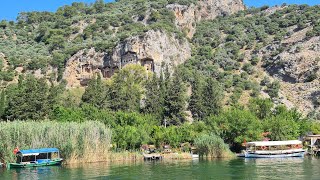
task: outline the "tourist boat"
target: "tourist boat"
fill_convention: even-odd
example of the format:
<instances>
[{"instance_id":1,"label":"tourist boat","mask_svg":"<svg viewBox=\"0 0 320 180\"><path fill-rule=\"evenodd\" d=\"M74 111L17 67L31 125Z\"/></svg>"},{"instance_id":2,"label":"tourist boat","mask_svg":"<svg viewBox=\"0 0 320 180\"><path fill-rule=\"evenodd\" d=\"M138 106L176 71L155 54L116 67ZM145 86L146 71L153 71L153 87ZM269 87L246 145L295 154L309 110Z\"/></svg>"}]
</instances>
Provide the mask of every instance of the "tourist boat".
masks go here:
<instances>
[{"instance_id":1,"label":"tourist boat","mask_svg":"<svg viewBox=\"0 0 320 180\"><path fill-rule=\"evenodd\" d=\"M275 158L294 157L303 157L305 153L305 150L303 149L302 142L298 140L291 140L289 141L264 141L250 142L246 143L246 149L244 154L246 158Z\"/></svg>"},{"instance_id":2,"label":"tourist boat","mask_svg":"<svg viewBox=\"0 0 320 180\"><path fill-rule=\"evenodd\" d=\"M21 168L30 167L49 166L60 165L64 159L60 158L60 153L58 149L56 148L44 148L42 149L36 149L22 150L18 151L16 155L17 159L16 163L11 163L7 164L8 169L9 168Z\"/></svg>"}]
</instances>

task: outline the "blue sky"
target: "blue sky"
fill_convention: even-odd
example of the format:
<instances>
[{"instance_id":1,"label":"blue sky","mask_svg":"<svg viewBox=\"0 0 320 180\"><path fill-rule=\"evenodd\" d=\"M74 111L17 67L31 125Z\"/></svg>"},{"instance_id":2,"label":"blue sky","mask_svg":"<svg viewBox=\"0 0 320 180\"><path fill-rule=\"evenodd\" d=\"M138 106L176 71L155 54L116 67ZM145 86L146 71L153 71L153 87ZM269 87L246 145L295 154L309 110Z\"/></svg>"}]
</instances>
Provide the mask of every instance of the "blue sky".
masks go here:
<instances>
[{"instance_id":1,"label":"blue sky","mask_svg":"<svg viewBox=\"0 0 320 180\"><path fill-rule=\"evenodd\" d=\"M69 5L73 2L81 2L92 3L96 1L94 0L3 0L3 2L1 2L0 11L0 20L4 19L9 20L15 20L19 12L26 11L54 11L59 7L65 5ZM282 3L293 4L293 3L298 4L307 4L311 5L320 4L320 0L244 0L245 4L249 7L253 6L272 5L281 5ZM105 2L110 2L114 0L112 0L105 0Z\"/></svg>"}]
</instances>

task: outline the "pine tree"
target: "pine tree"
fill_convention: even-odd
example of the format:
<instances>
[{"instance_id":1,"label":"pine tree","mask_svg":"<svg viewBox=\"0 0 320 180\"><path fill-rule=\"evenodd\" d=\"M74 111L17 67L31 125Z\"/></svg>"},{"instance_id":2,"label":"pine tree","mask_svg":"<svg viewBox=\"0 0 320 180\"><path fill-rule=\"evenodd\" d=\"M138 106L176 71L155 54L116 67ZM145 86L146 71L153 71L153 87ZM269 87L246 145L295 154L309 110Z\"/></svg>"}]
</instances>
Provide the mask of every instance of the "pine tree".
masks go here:
<instances>
[{"instance_id":1,"label":"pine tree","mask_svg":"<svg viewBox=\"0 0 320 180\"><path fill-rule=\"evenodd\" d=\"M203 91L205 82L204 81L202 77L197 73L195 73L194 76L194 80L192 84L192 92L189 103L189 110L192 112L193 118L197 119L201 119L204 115L204 106L203 108L204 102L206 100L203 96Z\"/></svg>"},{"instance_id":2,"label":"pine tree","mask_svg":"<svg viewBox=\"0 0 320 180\"><path fill-rule=\"evenodd\" d=\"M37 120L45 118L50 113L50 108L48 99L49 93L49 88L47 83L45 79L37 79L30 75L25 78L21 77L19 79L18 85L15 91L11 93L9 98L7 110L5 114L8 119L12 120L16 119L25 120L30 119Z\"/></svg>"},{"instance_id":3,"label":"pine tree","mask_svg":"<svg viewBox=\"0 0 320 180\"><path fill-rule=\"evenodd\" d=\"M100 109L109 107L109 87L103 83L100 75L98 75L97 78L90 80L90 81L87 88L86 88L85 92L82 97L82 101L98 108L100 108Z\"/></svg>"},{"instance_id":4,"label":"pine tree","mask_svg":"<svg viewBox=\"0 0 320 180\"><path fill-rule=\"evenodd\" d=\"M160 118L164 117L163 116L163 96L161 91L160 80L155 74L154 74L151 79L148 80L145 87L146 88L145 99L145 106L143 110L146 113L157 115Z\"/></svg>"},{"instance_id":5,"label":"pine tree","mask_svg":"<svg viewBox=\"0 0 320 180\"><path fill-rule=\"evenodd\" d=\"M178 74L174 74L173 78L166 79L166 83L168 86L164 104L164 114L166 122L170 125L178 125L182 124L185 120L186 100L187 100L186 91L186 87L181 78Z\"/></svg>"},{"instance_id":6,"label":"pine tree","mask_svg":"<svg viewBox=\"0 0 320 180\"><path fill-rule=\"evenodd\" d=\"M0 94L0 118L2 118L5 112L6 104L5 90L2 90Z\"/></svg>"},{"instance_id":7,"label":"pine tree","mask_svg":"<svg viewBox=\"0 0 320 180\"><path fill-rule=\"evenodd\" d=\"M203 96L203 112L205 118L205 116L209 116L212 114L218 114L221 109L221 102L223 99L223 90L219 82L211 78L207 78L206 82L206 86L204 87Z\"/></svg>"},{"instance_id":8,"label":"pine tree","mask_svg":"<svg viewBox=\"0 0 320 180\"><path fill-rule=\"evenodd\" d=\"M112 81L113 79L113 83L111 89L111 100L110 105L112 110L119 111L117 110L130 111L134 111L139 112L140 110L140 103L143 92L143 85L147 78L147 73L143 66L137 65L127 65L122 69L121 69L119 73L113 76Z\"/></svg>"}]
</instances>

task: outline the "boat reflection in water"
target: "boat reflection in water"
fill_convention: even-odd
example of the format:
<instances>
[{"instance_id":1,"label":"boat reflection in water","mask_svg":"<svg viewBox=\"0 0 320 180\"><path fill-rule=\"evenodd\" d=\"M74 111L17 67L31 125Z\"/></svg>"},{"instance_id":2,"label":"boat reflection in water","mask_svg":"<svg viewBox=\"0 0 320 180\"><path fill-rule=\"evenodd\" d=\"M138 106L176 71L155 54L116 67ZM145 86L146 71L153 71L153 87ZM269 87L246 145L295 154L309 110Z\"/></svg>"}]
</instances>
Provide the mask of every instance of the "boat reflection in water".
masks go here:
<instances>
[{"instance_id":1,"label":"boat reflection in water","mask_svg":"<svg viewBox=\"0 0 320 180\"><path fill-rule=\"evenodd\" d=\"M247 165L253 164L258 165L256 166L263 165L268 166L276 164L296 164L303 163L304 159L303 157L290 157L286 158L244 158L245 162L245 164L249 164Z\"/></svg>"},{"instance_id":2,"label":"boat reflection in water","mask_svg":"<svg viewBox=\"0 0 320 180\"><path fill-rule=\"evenodd\" d=\"M49 177L55 177L59 172L61 168L62 167L56 166L53 166L49 167L42 167L24 168L18 168L8 170L11 171L12 175L18 179L46 179Z\"/></svg>"}]
</instances>

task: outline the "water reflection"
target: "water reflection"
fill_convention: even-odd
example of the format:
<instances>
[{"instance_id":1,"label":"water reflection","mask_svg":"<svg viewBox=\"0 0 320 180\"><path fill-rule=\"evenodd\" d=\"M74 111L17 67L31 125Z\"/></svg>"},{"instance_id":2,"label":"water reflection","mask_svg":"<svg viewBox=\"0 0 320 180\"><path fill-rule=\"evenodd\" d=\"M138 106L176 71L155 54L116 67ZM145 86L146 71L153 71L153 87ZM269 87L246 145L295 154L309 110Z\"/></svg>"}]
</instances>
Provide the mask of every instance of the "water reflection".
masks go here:
<instances>
[{"instance_id":1,"label":"water reflection","mask_svg":"<svg viewBox=\"0 0 320 180\"><path fill-rule=\"evenodd\" d=\"M320 160L316 158L300 158L266 159L239 159L241 158L229 160L224 159L212 160L187 160L183 161L175 160L151 161L147 162L141 161L137 162L117 163L101 163L81 164L69 166L55 167L45 167L18 169L14 169L8 170L4 169L0 170L0 179L21 179L25 180L44 179L55 179L59 180L70 179L151 179L181 179L185 180L192 179L222 179L224 180L239 179L319 179L320 175L319 171Z\"/></svg>"},{"instance_id":2,"label":"water reflection","mask_svg":"<svg viewBox=\"0 0 320 180\"><path fill-rule=\"evenodd\" d=\"M47 177L56 177L56 176L60 171L61 167L36 167L32 168L23 168L11 169L7 169L3 168L0 172L0 179L11 179L16 180L14 179L28 180L32 180L43 179Z\"/></svg>"},{"instance_id":3,"label":"water reflection","mask_svg":"<svg viewBox=\"0 0 320 180\"><path fill-rule=\"evenodd\" d=\"M254 167L255 171L254 173L256 177L264 178L281 179L285 178L288 179L288 178L293 179L310 179L313 177L308 176L308 173L306 173L306 169L304 167L304 161L308 161L303 158L295 157L297 158L267 158L249 159L245 159L245 163L247 167L248 166Z\"/></svg>"}]
</instances>

